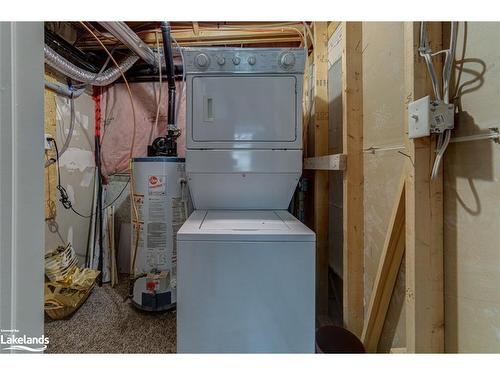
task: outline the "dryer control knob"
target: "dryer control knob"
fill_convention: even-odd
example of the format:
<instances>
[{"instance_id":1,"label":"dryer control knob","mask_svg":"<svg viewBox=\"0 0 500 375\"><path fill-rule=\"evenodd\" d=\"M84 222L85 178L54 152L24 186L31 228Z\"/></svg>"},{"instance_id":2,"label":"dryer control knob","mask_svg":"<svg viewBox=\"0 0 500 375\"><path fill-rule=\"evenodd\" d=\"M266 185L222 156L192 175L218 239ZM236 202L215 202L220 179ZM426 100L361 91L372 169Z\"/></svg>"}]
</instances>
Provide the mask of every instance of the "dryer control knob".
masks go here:
<instances>
[{"instance_id":1,"label":"dryer control knob","mask_svg":"<svg viewBox=\"0 0 500 375\"><path fill-rule=\"evenodd\" d=\"M251 65L255 65L256 63L256 57L252 55L253 56L249 56L247 60L248 64Z\"/></svg>"},{"instance_id":2,"label":"dryer control knob","mask_svg":"<svg viewBox=\"0 0 500 375\"><path fill-rule=\"evenodd\" d=\"M223 56L219 56L221 57L218 57L217 61L218 65L222 66L223 65L225 64L225 58Z\"/></svg>"},{"instance_id":3,"label":"dryer control knob","mask_svg":"<svg viewBox=\"0 0 500 375\"><path fill-rule=\"evenodd\" d=\"M201 53L195 56L195 64L199 67L204 68L208 66L210 62L209 58L205 53Z\"/></svg>"},{"instance_id":4,"label":"dryer control knob","mask_svg":"<svg viewBox=\"0 0 500 375\"><path fill-rule=\"evenodd\" d=\"M295 57L293 53L289 52L287 52L282 55L280 59L280 64L284 69L288 69L292 67L295 63Z\"/></svg>"}]
</instances>

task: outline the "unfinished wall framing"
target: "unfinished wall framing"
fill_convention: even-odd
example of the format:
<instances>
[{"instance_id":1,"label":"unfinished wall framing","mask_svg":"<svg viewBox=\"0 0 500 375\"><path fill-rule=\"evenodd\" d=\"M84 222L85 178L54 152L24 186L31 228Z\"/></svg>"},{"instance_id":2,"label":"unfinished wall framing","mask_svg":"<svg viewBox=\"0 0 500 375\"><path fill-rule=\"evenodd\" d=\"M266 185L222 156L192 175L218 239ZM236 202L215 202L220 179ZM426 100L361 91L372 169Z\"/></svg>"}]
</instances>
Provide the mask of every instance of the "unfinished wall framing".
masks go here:
<instances>
[{"instance_id":1,"label":"unfinished wall framing","mask_svg":"<svg viewBox=\"0 0 500 375\"><path fill-rule=\"evenodd\" d=\"M314 22L314 43L312 57L314 83L312 113L307 115L313 119L312 124L305 121L307 133L306 148L314 148L314 153L306 152L305 169L314 169L314 199L313 203L314 227L317 237L317 315L328 313L328 269L331 257L328 253L340 248L328 246L324 241L335 241L332 235L335 231L329 223L337 222L337 229L341 223L335 215L340 207L328 198L336 193L330 188L338 185L339 179L329 175L327 171L347 169L343 172L342 237L342 270L337 266L337 272L343 280L343 318L345 326L360 336L363 324L363 221L362 208L363 204L362 141L363 137L362 120L362 55L361 44L362 40L361 23L320 23ZM329 60L328 41L332 34L342 29L342 36L334 46L341 49L341 73L342 79L341 94L330 85L330 91L337 92L337 104L331 113L337 126L337 131L328 128L332 103L328 101L328 69L333 62ZM342 144L336 142L338 133L343 135ZM336 150L343 150L344 154L327 154ZM336 160L346 161L337 164ZM342 124L340 133L338 124ZM327 145L330 138L332 145ZM339 116L338 109L342 111Z\"/></svg>"},{"instance_id":2,"label":"unfinished wall framing","mask_svg":"<svg viewBox=\"0 0 500 375\"><path fill-rule=\"evenodd\" d=\"M432 93L426 66L418 53L420 23L386 22L363 22L361 49L363 188L363 263L352 269L360 271L364 290L362 303L364 327L362 337L370 352L451 352L498 351L500 326L497 301L482 274L496 281L500 268L498 252L491 249L498 240L498 234L486 233L480 222L498 222L498 206L490 192L498 188L498 179L493 178L499 149L492 140L451 143L438 179L431 182L430 171L434 158L435 136L409 141L405 127L407 106L410 101ZM500 49L487 47L489 38L498 37L500 30L496 25L485 23L460 23L459 39L455 70L457 111L454 137L487 134L496 123L495 105L485 106L499 96L497 66ZM354 66L346 61L342 63L342 74L335 72L339 45L349 44L342 30L343 23L332 22L328 25L329 37L329 79L346 79L346 70ZM344 100L356 87L344 82L342 92L329 80L330 123L346 118ZM448 46L449 23L434 22L428 25L433 52ZM357 333L350 320L348 304L356 278L346 278L344 272L344 321L347 327ZM338 203L338 185L330 178L330 194L337 194L336 203L330 211L330 226L335 220L335 209L352 203L346 195ZM344 179L348 176L352 163L349 149L338 147L332 152L332 146L328 152L345 154ZM330 244L330 267L342 259L337 246ZM321 165L317 159L314 168L330 169L325 159ZM329 241L336 243L335 231L330 227ZM472 289L491 292L479 295L469 293ZM339 139L339 127L330 127ZM481 331L481 338L474 331L474 326ZM480 261L472 253L483 254ZM475 183L481 187L481 192L476 191ZM463 313L471 319L461 319ZM483 317L480 322L473 314ZM436 64L443 64L437 56ZM481 246L473 245L472 238ZM348 216L342 222L347 225Z\"/></svg>"},{"instance_id":3,"label":"unfinished wall framing","mask_svg":"<svg viewBox=\"0 0 500 375\"><path fill-rule=\"evenodd\" d=\"M346 157L342 206L343 210L343 319L346 327L366 340L370 351L380 350L389 352L392 347L406 347L409 352L442 351L442 314L442 272L438 273L442 259L442 240L438 237L442 230L442 222L439 209L440 181L431 183L426 172L433 160L431 138L416 143L408 141L404 131L405 106L411 98L423 96L429 87L427 72L421 68L417 53L418 43L405 41L404 30L418 30L419 23L347 23L331 26L331 38L339 38L337 29L341 28L342 62L342 131L344 140L342 150ZM401 262L404 246L411 248L405 264L412 269L406 277L409 287L404 288L405 274ZM434 24L431 35L436 46L441 43L440 24ZM436 277L421 276L423 258L431 262L427 267ZM419 236L429 235L433 245L423 248ZM404 300L409 301L410 313L405 321ZM381 85L385 85L389 100L379 93ZM427 200L429 204L415 205L415 199ZM418 227L420 221L426 221L427 227ZM433 288L433 294L425 293L426 288ZM337 48L339 42L330 44L332 49ZM423 196L422 191L429 191L429 195ZM426 284L431 279L435 286ZM424 293L415 299L416 293ZM372 295L373 285L377 292ZM424 150L420 144L428 145ZM387 269L391 270L387 280ZM435 311L434 315L426 312ZM403 169L406 164L411 166Z\"/></svg>"}]
</instances>

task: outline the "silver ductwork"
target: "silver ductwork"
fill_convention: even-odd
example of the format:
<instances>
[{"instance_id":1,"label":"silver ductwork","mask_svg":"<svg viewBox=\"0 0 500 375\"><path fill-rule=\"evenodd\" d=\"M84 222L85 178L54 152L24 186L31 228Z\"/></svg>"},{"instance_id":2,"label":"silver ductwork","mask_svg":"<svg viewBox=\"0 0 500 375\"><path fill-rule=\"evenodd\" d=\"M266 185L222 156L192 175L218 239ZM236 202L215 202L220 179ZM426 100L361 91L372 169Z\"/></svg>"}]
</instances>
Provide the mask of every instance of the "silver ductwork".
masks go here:
<instances>
[{"instance_id":1,"label":"silver ductwork","mask_svg":"<svg viewBox=\"0 0 500 375\"><path fill-rule=\"evenodd\" d=\"M44 47L45 61L46 63L66 76L71 78L77 81L82 82L96 86L106 86L112 83L135 64L140 58L132 54L128 56L119 64L119 68L114 66L107 69L101 73L90 72L77 66L58 54L52 49L46 45Z\"/></svg>"},{"instance_id":2,"label":"silver ductwork","mask_svg":"<svg viewBox=\"0 0 500 375\"><path fill-rule=\"evenodd\" d=\"M138 35L123 22L99 22L104 28L136 54L149 65L157 69L158 63L156 55L150 47L142 41Z\"/></svg>"}]
</instances>

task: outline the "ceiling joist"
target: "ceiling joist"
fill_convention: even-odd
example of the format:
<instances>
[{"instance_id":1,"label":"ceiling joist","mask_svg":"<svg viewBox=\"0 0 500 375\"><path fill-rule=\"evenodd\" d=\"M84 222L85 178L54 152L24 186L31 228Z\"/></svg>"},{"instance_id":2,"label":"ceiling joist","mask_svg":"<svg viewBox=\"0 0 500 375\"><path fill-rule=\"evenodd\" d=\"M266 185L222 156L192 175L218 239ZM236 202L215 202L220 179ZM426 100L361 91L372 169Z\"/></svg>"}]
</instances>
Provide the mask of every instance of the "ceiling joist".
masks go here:
<instances>
[{"instance_id":1,"label":"ceiling joist","mask_svg":"<svg viewBox=\"0 0 500 375\"><path fill-rule=\"evenodd\" d=\"M248 23L240 24L234 23L228 24L190 22L192 23L180 24L172 23L172 37L182 46L240 45L271 44L279 44L283 43L298 46L302 45L303 41L304 27L303 23ZM77 42L77 47L87 50L98 49L100 48L96 40L89 36L84 35ZM141 31L137 30L138 34L144 42L153 47L156 46L156 29L151 29ZM106 32L101 32L102 41L105 46L116 46L119 42ZM133 28L133 23L129 25Z\"/></svg>"}]
</instances>

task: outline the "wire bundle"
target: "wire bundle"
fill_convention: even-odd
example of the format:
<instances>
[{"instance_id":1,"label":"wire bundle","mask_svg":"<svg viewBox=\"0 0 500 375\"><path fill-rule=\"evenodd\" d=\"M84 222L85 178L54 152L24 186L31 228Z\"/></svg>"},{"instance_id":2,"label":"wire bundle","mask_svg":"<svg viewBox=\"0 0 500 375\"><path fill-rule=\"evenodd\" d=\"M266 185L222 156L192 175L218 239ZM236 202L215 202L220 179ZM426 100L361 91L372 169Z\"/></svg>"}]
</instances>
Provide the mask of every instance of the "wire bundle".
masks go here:
<instances>
[{"instance_id":1,"label":"wire bundle","mask_svg":"<svg viewBox=\"0 0 500 375\"><path fill-rule=\"evenodd\" d=\"M456 47L458 26L458 22L451 22L451 31L449 48L433 53L430 47L427 33L426 22L421 22L420 35L420 43L419 52L420 56L424 58L429 72L435 97L437 101L442 101L448 105L450 101L450 95L449 91L451 76L451 72L455 58ZM448 146L451 136L451 130L447 128L444 132L439 134L436 149L436 155L431 174L433 180L437 177L440 165L444 154ZM443 97L441 97L440 87L432 59L435 56L442 53L446 54L443 69Z\"/></svg>"}]
</instances>

